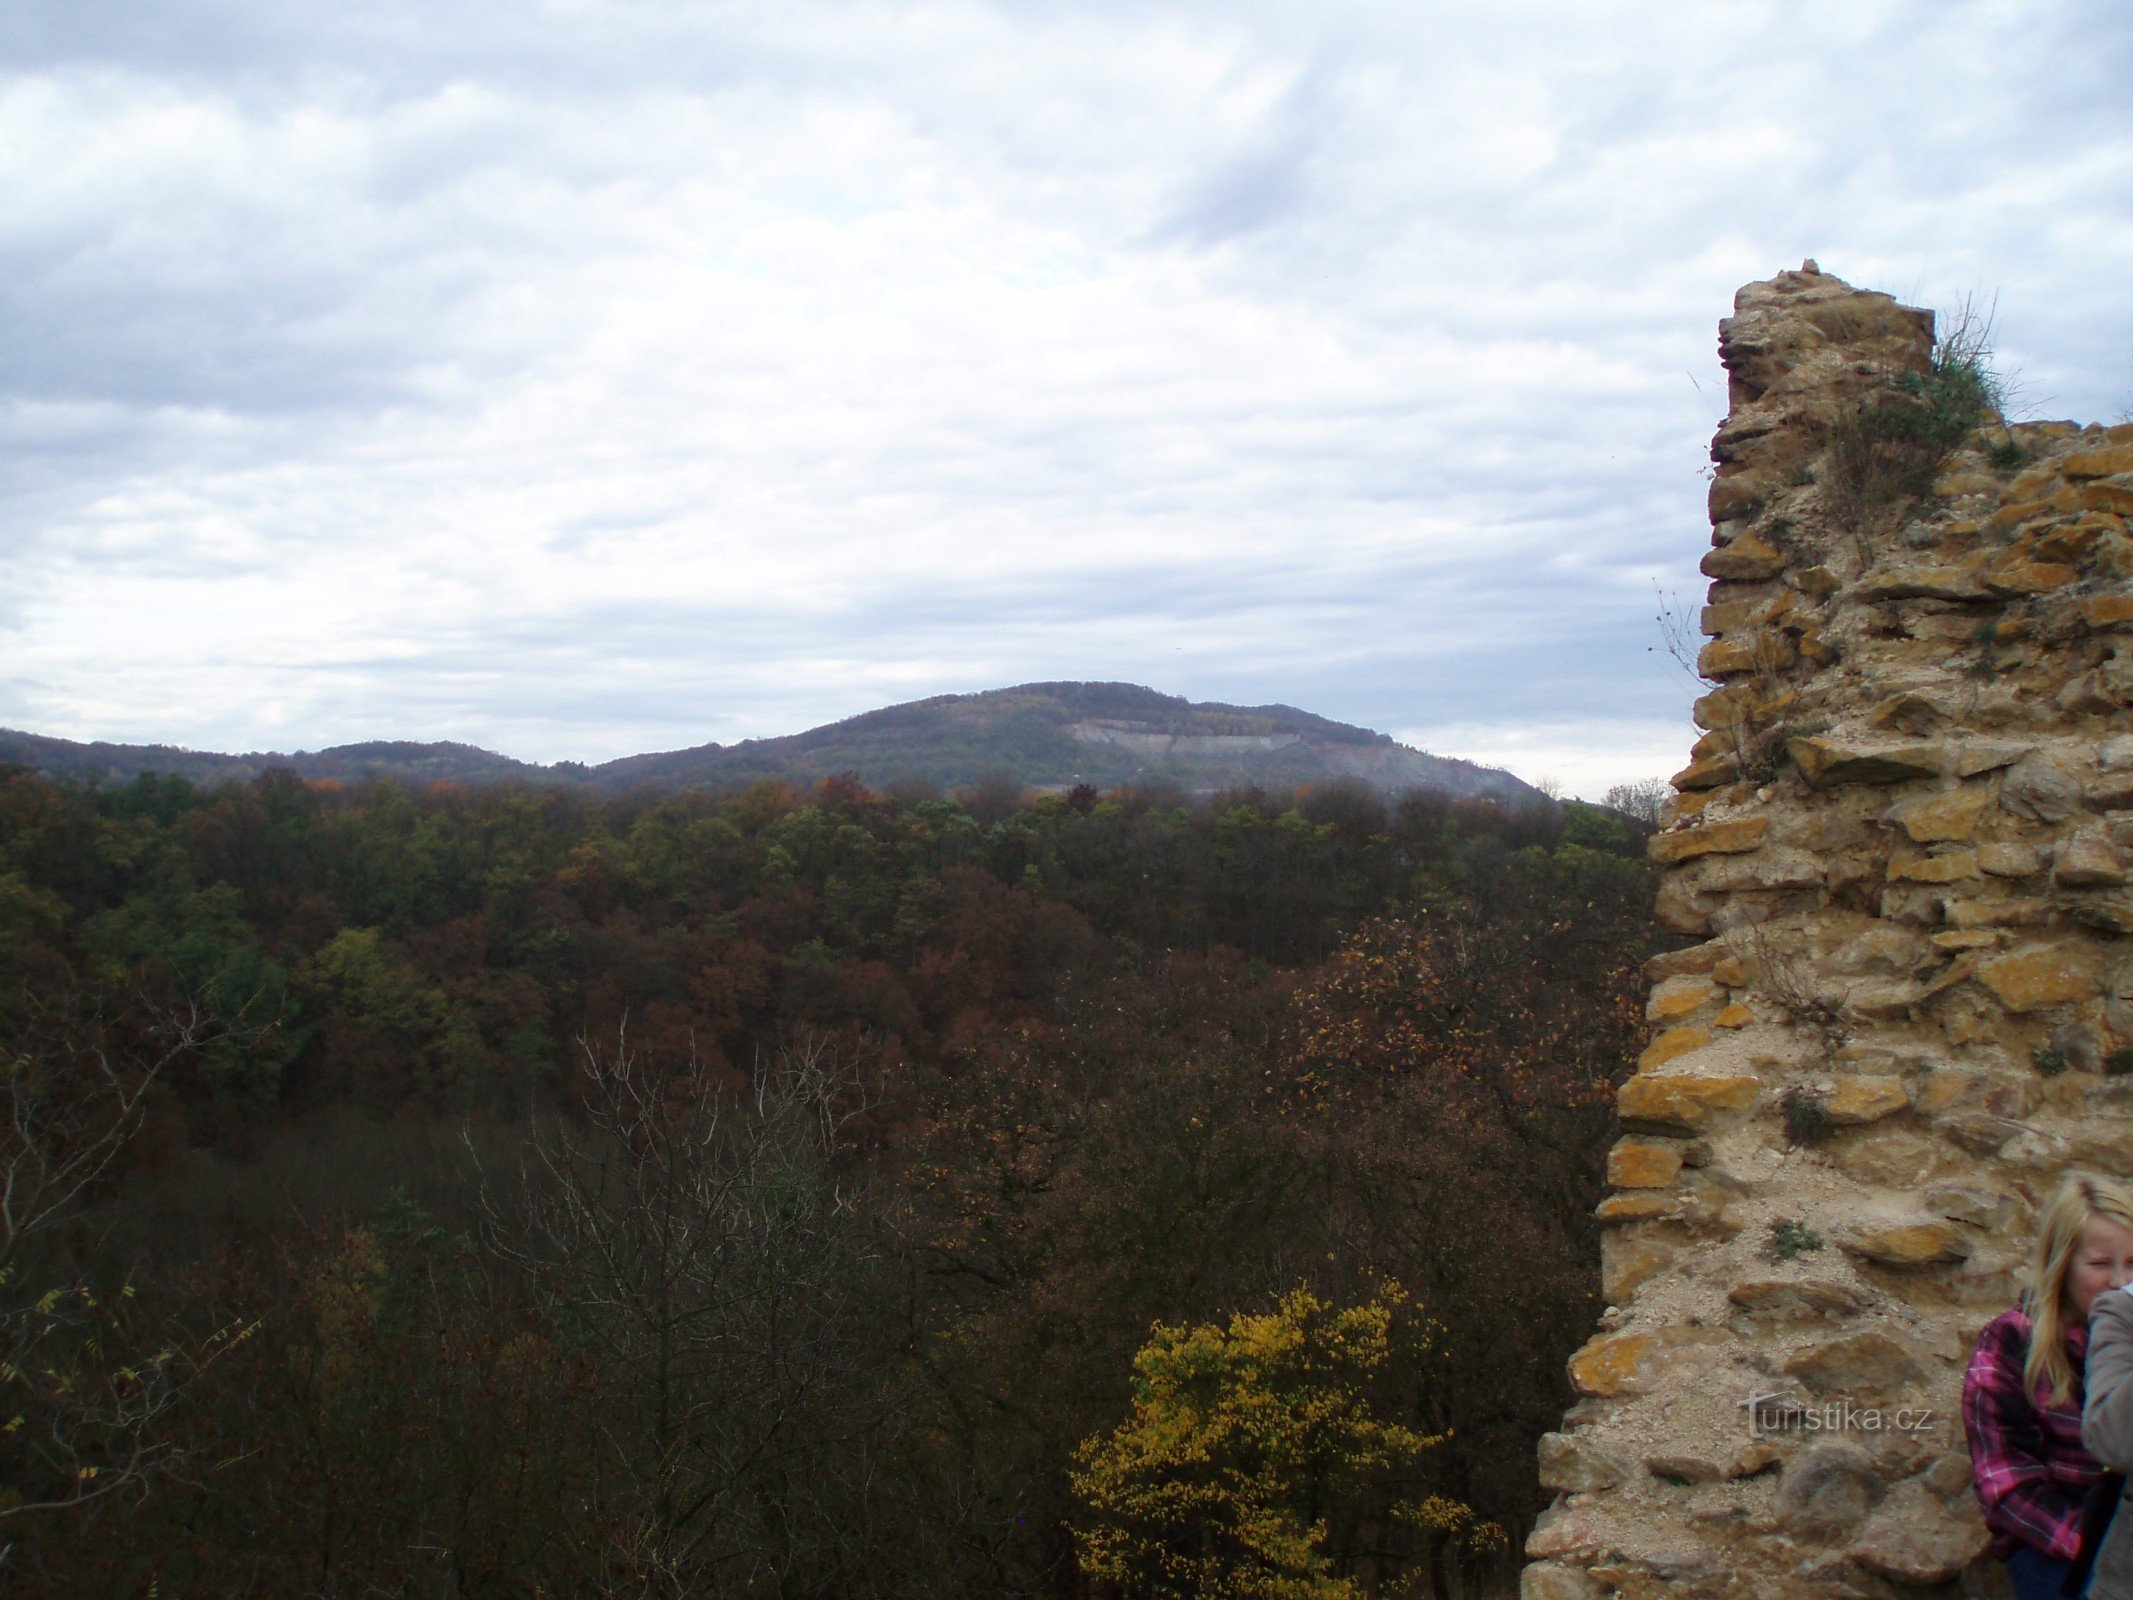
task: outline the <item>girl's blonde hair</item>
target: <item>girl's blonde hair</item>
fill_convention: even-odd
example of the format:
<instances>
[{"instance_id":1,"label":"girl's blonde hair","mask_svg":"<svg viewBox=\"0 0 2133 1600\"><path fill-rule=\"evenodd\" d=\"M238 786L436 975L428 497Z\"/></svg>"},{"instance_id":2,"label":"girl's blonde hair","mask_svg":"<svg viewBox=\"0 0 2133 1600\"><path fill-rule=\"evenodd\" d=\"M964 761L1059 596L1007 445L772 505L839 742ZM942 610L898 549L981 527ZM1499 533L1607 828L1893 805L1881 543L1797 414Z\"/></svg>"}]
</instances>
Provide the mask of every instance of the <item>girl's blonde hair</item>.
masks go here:
<instances>
[{"instance_id":1,"label":"girl's blonde hair","mask_svg":"<svg viewBox=\"0 0 2133 1600\"><path fill-rule=\"evenodd\" d=\"M2071 1397L2075 1374L2065 1348L2064 1284L2080 1232L2091 1220L2101 1217L2133 1231L2133 1185L2091 1174L2073 1174L2065 1180L2042 1215L2030 1259L2030 1288L2025 1296L2032 1327L2024 1374L2025 1388L2033 1395L2041 1379L2049 1381L2049 1397L2054 1404L2065 1404Z\"/></svg>"}]
</instances>

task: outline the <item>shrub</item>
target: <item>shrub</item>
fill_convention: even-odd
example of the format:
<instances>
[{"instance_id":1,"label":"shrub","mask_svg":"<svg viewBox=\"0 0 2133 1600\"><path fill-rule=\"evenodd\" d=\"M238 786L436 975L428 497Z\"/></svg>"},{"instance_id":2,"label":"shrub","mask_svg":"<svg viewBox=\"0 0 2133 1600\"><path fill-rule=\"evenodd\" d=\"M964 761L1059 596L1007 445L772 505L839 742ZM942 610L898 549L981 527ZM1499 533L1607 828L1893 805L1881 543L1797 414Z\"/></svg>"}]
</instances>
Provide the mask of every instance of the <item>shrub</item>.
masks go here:
<instances>
[{"instance_id":1,"label":"shrub","mask_svg":"<svg viewBox=\"0 0 2133 1600\"><path fill-rule=\"evenodd\" d=\"M1803 1254L1819 1251L1825 1246L1822 1238L1806 1225L1794 1219L1779 1219L1772 1222L1765 1248L1766 1255L1776 1262L1790 1261Z\"/></svg>"},{"instance_id":2,"label":"shrub","mask_svg":"<svg viewBox=\"0 0 2133 1600\"><path fill-rule=\"evenodd\" d=\"M1927 371L1905 373L1837 420L1831 427L1829 488L1834 513L1850 523L1927 493L1945 462L1985 420L1997 413L2005 398L2005 384L1990 366L1990 320L1967 302L1952 316L1950 330L1937 341Z\"/></svg>"},{"instance_id":3,"label":"shrub","mask_svg":"<svg viewBox=\"0 0 2133 1600\"><path fill-rule=\"evenodd\" d=\"M1803 1087L1794 1087L1786 1092L1780 1104L1788 1141L1796 1147L1810 1147L1826 1140L1834 1126L1827 1112L1827 1095L1819 1090Z\"/></svg>"}]
</instances>

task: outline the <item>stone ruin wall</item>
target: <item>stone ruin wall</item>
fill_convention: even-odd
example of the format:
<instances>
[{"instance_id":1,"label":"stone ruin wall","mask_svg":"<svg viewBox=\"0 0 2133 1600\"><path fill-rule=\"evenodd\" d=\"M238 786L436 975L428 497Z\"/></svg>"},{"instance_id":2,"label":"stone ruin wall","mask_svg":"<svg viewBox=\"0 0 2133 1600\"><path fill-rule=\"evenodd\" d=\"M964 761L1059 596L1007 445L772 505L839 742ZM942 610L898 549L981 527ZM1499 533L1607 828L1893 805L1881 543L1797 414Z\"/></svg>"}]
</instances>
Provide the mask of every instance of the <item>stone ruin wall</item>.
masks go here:
<instances>
[{"instance_id":1,"label":"stone ruin wall","mask_svg":"<svg viewBox=\"0 0 2133 1600\"><path fill-rule=\"evenodd\" d=\"M1970 1488L1958 1408L1960 1376L1977 1328L2013 1301L2036 1212L2069 1168L2133 1173L2133 610L2133 428L1987 422L1919 494L1899 494L1845 463L1846 424L1866 401L1931 372L1933 317L1819 272L1812 264L1743 289L1720 332L1731 410L1715 436L1702 674L1718 684L1696 704L1699 740L1653 841L1662 924L1699 941L1651 963L1654 1040L1621 1092L1603 1221L1603 1327L1570 1362L1578 1400L1539 1451L1540 1476L1557 1497L1528 1540L1526 1600L1658 1596L2005 1594ZM1838 1430L1781 1427L1755 1438L1743 1402L1789 1399Z\"/></svg>"}]
</instances>

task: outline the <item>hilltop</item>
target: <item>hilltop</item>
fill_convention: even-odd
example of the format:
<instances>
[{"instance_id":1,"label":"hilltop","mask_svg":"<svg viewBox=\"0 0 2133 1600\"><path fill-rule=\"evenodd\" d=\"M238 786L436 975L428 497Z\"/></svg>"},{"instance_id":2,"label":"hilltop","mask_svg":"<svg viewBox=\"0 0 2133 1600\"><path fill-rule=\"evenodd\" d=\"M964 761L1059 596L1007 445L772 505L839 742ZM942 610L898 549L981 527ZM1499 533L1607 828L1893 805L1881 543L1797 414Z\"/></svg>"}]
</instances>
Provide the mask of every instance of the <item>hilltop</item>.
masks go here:
<instances>
[{"instance_id":1,"label":"hilltop","mask_svg":"<svg viewBox=\"0 0 2133 1600\"><path fill-rule=\"evenodd\" d=\"M53 775L122 782L147 771L208 783L245 780L278 766L308 778L583 785L610 792L630 788L728 788L771 777L804 782L848 771L875 787L915 784L955 787L1003 777L1033 789L1165 782L1195 792L1355 779L1385 794L1427 789L1455 796L1533 797L1538 792L1505 771L1413 749L1379 733L1282 705L1248 707L1196 702L1131 684L1055 682L921 700L872 711L793 735L625 757L599 765L526 763L463 743L374 741L309 752L220 754L169 747L84 743L0 729L0 762L15 762Z\"/></svg>"}]
</instances>

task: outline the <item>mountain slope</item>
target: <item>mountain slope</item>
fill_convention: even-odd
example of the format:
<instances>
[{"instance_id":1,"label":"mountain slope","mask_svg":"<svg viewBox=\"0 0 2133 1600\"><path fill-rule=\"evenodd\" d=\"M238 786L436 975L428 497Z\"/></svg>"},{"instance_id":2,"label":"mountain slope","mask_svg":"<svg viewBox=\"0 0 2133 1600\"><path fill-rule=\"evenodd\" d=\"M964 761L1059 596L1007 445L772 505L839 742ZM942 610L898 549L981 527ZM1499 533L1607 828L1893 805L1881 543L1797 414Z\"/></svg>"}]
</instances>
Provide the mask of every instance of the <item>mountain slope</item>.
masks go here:
<instances>
[{"instance_id":1,"label":"mountain slope","mask_svg":"<svg viewBox=\"0 0 2133 1600\"><path fill-rule=\"evenodd\" d=\"M850 770L875 786L914 781L953 786L1004 773L1027 785L1049 787L1163 781L1200 791L1247 785L1282 786L1353 776L1389 793L1425 787L1456 795L1536 793L1506 772L1412 750L1380 734L1282 705L1246 707L1194 702L1131 684L1062 682L1029 684L977 694L941 696L878 710L791 736L627 758L593 769L593 780L612 787L635 784L723 786L771 776L805 780Z\"/></svg>"},{"instance_id":2,"label":"mountain slope","mask_svg":"<svg viewBox=\"0 0 2133 1600\"><path fill-rule=\"evenodd\" d=\"M999 776L1033 787L1165 782L1198 792L1253 785L1274 788L1353 777L1387 794L1425 788L1455 795L1531 796L1538 793L1506 772L1411 749L1386 736L1281 705L1245 707L1193 702L1130 684L1061 682L934 698L884 708L793 735L628 757L590 768L569 761L544 768L462 744L379 741L292 754L223 755L155 746L85 744L0 729L0 762L15 762L60 776L120 782L142 772L161 772L205 783L247 779L276 766L309 778L589 784L610 791L634 787L733 787L769 777L801 782L850 771L872 786L926 782L952 788Z\"/></svg>"}]
</instances>

